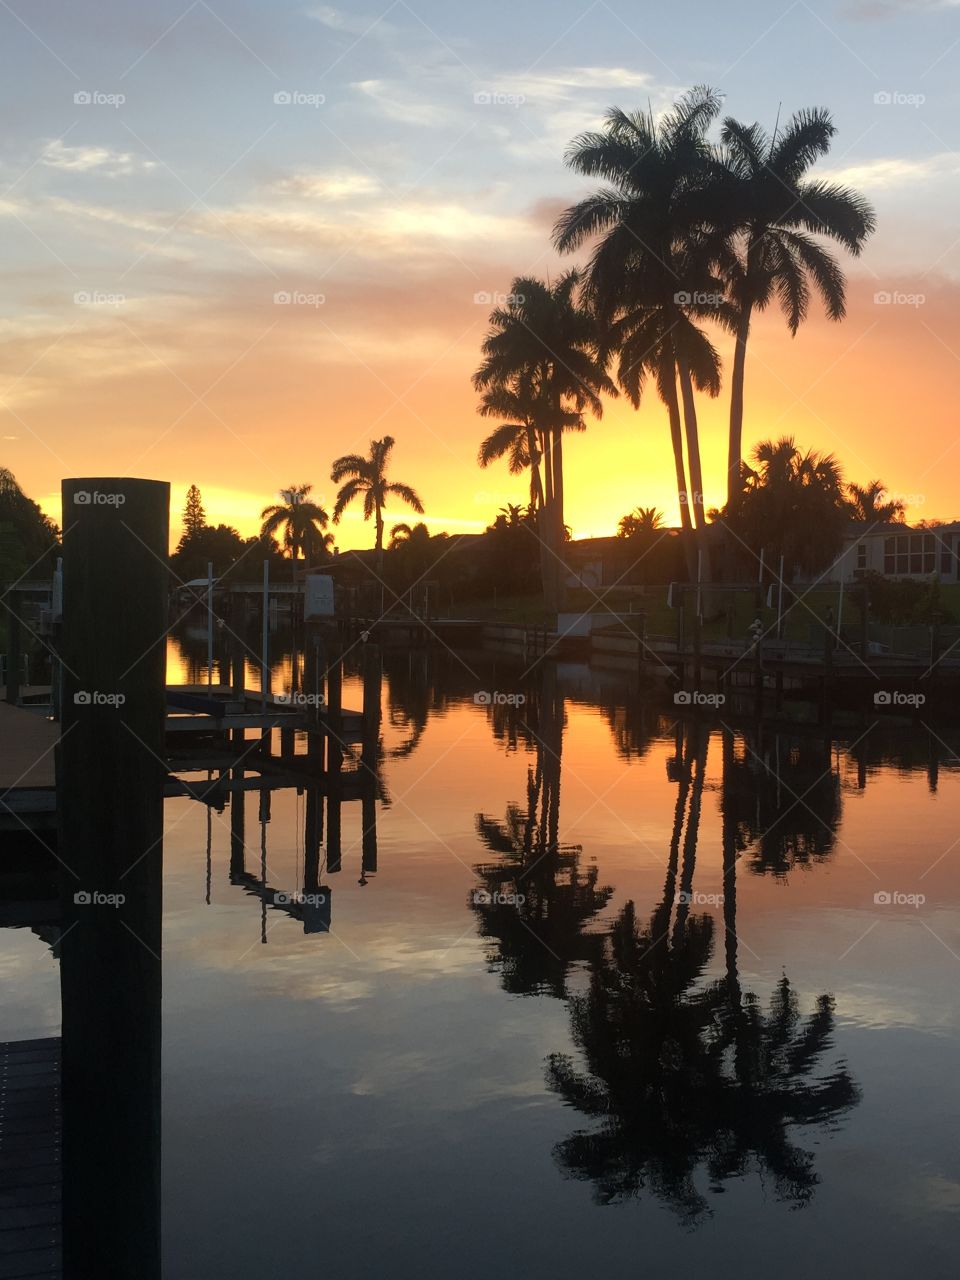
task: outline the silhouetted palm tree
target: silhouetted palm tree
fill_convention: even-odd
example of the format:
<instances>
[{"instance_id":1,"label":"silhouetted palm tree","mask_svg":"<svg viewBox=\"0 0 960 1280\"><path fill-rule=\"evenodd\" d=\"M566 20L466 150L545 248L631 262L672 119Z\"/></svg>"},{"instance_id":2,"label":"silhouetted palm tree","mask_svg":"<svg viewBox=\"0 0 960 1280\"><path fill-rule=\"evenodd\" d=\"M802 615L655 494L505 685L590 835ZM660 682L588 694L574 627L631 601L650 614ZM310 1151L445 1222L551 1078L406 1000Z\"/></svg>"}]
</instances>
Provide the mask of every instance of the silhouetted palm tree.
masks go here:
<instances>
[{"instance_id":1,"label":"silhouetted palm tree","mask_svg":"<svg viewBox=\"0 0 960 1280\"><path fill-rule=\"evenodd\" d=\"M332 465L331 478L335 484L341 484L334 509L333 521L338 524L350 502L362 495L364 520L375 518L376 538L375 545L378 555L378 568L382 570L384 525L383 512L389 496L395 496L421 514L425 511L421 499L413 488L406 484L387 480L387 469L390 455L396 441L390 435L371 441L369 455L349 454L337 458Z\"/></svg>"},{"instance_id":2,"label":"silhouetted palm tree","mask_svg":"<svg viewBox=\"0 0 960 1280\"><path fill-rule=\"evenodd\" d=\"M725 273L730 299L737 308L736 343L732 369L728 461L728 501L739 491L743 424L745 357L752 315L776 300L785 314L791 333L795 335L807 312L811 287L821 295L828 317L838 321L845 314L844 277L834 257L814 237L823 234L858 256L875 223L874 211L863 197L844 186L808 179L807 172L817 159L827 154L836 131L829 112L818 108L794 113L784 128L770 138L759 124L746 125L727 117L721 131L725 170L716 187L718 223L728 220L732 232Z\"/></svg>"},{"instance_id":3,"label":"silhouetted palm tree","mask_svg":"<svg viewBox=\"0 0 960 1280\"><path fill-rule=\"evenodd\" d=\"M786 436L776 440L763 440L752 450L756 469L745 469L739 494L724 510L725 521L743 546L758 558L763 547L766 564L775 572L782 554L787 580L799 569L814 573L827 567L840 550L844 526L850 515L844 495L845 486L840 465L832 455L800 450L792 437Z\"/></svg>"},{"instance_id":4,"label":"silhouetted palm tree","mask_svg":"<svg viewBox=\"0 0 960 1280\"><path fill-rule=\"evenodd\" d=\"M703 194L708 190L714 165L705 133L720 109L720 98L712 89L698 87L684 96L659 123L639 112L608 111L603 131L584 133L572 141L565 160L576 172L601 179L608 184L565 211L555 226L554 241L560 252L571 252L599 235L586 275L587 293L607 329L607 343L618 356L618 381L636 407L648 375L653 377L668 413L683 528L701 527L705 523L701 464L693 389L716 395L720 387L720 356L695 320L708 315L724 323L733 323L715 267L716 241L704 233L709 224ZM683 453L684 421L690 476L688 485Z\"/></svg>"},{"instance_id":5,"label":"silhouetted palm tree","mask_svg":"<svg viewBox=\"0 0 960 1280\"><path fill-rule=\"evenodd\" d=\"M618 524L618 536L626 538L652 533L662 528L664 523L663 513L654 507L637 507L631 512L621 518Z\"/></svg>"},{"instance_id":6,"label":"silhouetted palm tree","mask_svg":"<svg viewBox=\"0 0 960 1280\"><path fill-rule=\"evenodd\" d=\"M280 490L281 502L265 507L261 513L261 537L271 537L283 530L283 546L291 555L295 580L298 570L299 557L302 550L305 559L328 550L333 541L332 535L323 532L327 526L329 518L327 511L309 497L314 486L302 483Z\"/></svg>"},{"instance_id":7,"label":"silhouetted palm tree","mask_svg":"<svg viewBox=\"0 0 960 1280\"><path fill-rule=\"evenodd\" d=\"M559 602L564 534L564 495L562 439L564 431L585 429L584 414L587 409L599 418L603 411L601 393L617 394L598 354L598 334L594 315L578 304L579 272L569 270L550 285L529 276L514 279L506 305L495 309L490 316L491 328L482 346L483 360L472 381L479 392L505 391L506 398L485 400L480 412L503 417L503 407L512 405L509 437L501 452L506 452L520 433L513 428L533 426L535 437L526 432L518 463L524 452L529 465L543 459L542 518L538 527L542 550L541 563L545 602L548 611L555 611ZM490 436L481 448L481 462L488 446L492 457L503 442Z\"/></svg>"},{"instance_id":8,"label":"silhouetted palm tree","mask_svg":"<svg viewBox=\"0 0 960 1280\"><path fill-rule=\"evenodd\" d=\"M883 482L877 479L869 482L864 486L851 482L846 487L852 518L859 521L876 523L903 522L905 514L905 505L902 500L886 498L887 490Z\"/></svg>"},{"instance_id":9,"label":"silhouetted palm tree","mask_svg":"<svg viewBox=\"0 0 960 1280\"><path fill-rule=\"evenodd\" d=\"M511 474L518 475L530 469L530 507L538 509L544 505L544 493L540 467L543 453L538 424L537 405L529 391L514 390L509 386L488 387L483 394L478 412L483 416L507 419L484 439L478 451L478 462L482 468L507 455Z\"/></svg>"}]
</instances>

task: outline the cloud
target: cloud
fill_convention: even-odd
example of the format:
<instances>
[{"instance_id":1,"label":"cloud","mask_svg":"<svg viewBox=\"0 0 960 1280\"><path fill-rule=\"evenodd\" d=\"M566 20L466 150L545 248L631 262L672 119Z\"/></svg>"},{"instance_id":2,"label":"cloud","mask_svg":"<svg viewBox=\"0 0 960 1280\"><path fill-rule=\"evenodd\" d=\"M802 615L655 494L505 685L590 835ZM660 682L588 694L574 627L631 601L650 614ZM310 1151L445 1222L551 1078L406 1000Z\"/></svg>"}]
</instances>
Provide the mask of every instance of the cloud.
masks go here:
<instances>
[{"instance_id":1,"label":"cloud","mask_svg":"<svg viewBox=\"0 0 960 1280\"><path fill-rule=\"evenodd\" d=\"M396 81L370 79L351 83L350 87L361 92L393 120L408 124L430 127L437 127L451 123L451 112L449 108L423 97L414 97Z\"/></svg>"},{"instance_id":2,"label":"cloud","mask_svg":"<svg viewBox=\"0 0 960 1280\"><path fill-rule=\"evenodd\" d=\"M953 9L960 6L960 0L858 0L858 2L847 6L844 12L845 16L865 21L881 20L900 15L915 15Z\"/></svg>"},{"instance_id":3,"label":"cloud","mask_svg":"<svg viewBox=\"0 0 960 1280\"><path fill-rule=\"evenodd\" d=\"M838 169L818 168L816 178L833 182L861 187L866 190L895 188L927 181L952 178L960 172L960 157L955 153L947 152L920 159L913 159L905 157L888 157L842 167Z\"/></svg>"},{"instance_id":4,"label":"cloud","mask_svg":"<svg viewBox=\"0 0 960 1280\"><path fill-rule=\"evenodd\" d=\"M76 173L99 172L105 176L119 176L148 171L156 167L156 162L141 159L128 152L118 152L104 146L89 145L73 147L66 146L58 138L47 143L41 155L42 163L49 167Z\"/></svg>"},{"instance_id":5,"label":"cloud","mask_svg":"<svg viewBox=\"0 0 960 1280\"><path fill-rule=\"evenodd\" d=\"M283 179L276 184L274 189L280 194L303 198L339 201L353 197L377 194L381 189L381 183L372 175L357 171L343 170L332 170L326 173L302 172Z\"/></svg>"}]
</instances>

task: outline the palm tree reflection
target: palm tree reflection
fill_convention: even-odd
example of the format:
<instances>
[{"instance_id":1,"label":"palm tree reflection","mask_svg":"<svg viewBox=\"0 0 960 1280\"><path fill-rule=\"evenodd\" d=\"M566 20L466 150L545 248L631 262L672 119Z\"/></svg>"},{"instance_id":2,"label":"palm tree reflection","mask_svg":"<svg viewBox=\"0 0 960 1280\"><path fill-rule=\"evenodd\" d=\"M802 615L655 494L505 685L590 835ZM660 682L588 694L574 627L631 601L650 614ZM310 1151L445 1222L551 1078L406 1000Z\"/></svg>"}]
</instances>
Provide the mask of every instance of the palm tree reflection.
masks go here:
<instances>
[{"instance_id":1,"label":"palm tree reflection","mask_svg":"<svg viewBox=\"0 0 960 1280\"><path fill-rule=\"evenodd\" d=\"M598 885L598 867L581 868L582 846L560 844L559 817L564 699L558 691L554 669L546 668L540 693L533 705L524 708L524 727L511 730L534 743L535 764L528 769L526 805L509 804L504 822L480 813L475 822L481 842L498 857L475 868L482 885L470 894L470 904L478 917L481 936L496 941L491 951L491 966L500 972L504 989L515 994L549 994L561 999L566 993L570 965L595 958L602 943L601 935L587 932L587 926L609 901L613 888Z\"/></svg>"}]
</instances>

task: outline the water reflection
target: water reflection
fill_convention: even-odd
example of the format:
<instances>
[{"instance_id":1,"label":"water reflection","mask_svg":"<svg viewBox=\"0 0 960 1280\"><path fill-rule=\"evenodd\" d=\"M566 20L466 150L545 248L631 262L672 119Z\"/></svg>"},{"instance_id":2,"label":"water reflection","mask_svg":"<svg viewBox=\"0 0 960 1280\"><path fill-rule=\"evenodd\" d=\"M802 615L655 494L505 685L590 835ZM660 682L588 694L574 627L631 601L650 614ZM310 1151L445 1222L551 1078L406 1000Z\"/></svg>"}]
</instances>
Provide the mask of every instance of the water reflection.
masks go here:
<instances>
[{"instance_id":1,"label":"water reflection","mask_svg":"<svg viewBox=\"0 0 960 1280\"><path fill-rule=\"evenodd\" d=\"M509 803L504 821L481 813L476 816L477 833L484 846L497 857L474 868L483 886L471 892L470 903L478 918L480 934L495 943L489 953L506 991L515 994L549 994L561 999L566 993L570 965L593 957L602 940L586 928L609 901L613 888L599 885L599 869L594 865L581 867L582 846L560 843L560 800L564 714L564 699L552 667L543 672L538 695L517 714L507 717L495 708L494 732L515 742L523 733L533 744L535 762L528 767L525 804Z\"/></svg>"},{"instance_id":2,"label":"water reflection","mask_svg":"<svg viewBox=\"0 0 960 1280\"><path fill-rule=\"evenodd\" d=\"M793 866L830 854L839 818L839 786L830 765L829 745L806 749L720 731L724 974L710 977L717 927L713 914L697 910L696 869L711 733L704 722L677 723L665 773L676 794L662 893L646 920L629 900L605 929L597 927L614 890L598 886L598 870L580 871L581 847L561 845L560 789L565 707L554 669L547 669L525 715L491 722L500 738L531 741L526 802L509 804L504 821L480 812L476 820L478 838L496 858L476 865L481 887L470 896L481 936L492 942L491 960L507 992L550 995L567 1002L573 1049L551 1053L546 1068L547 1087L593 1123L558 1142L553 1155L563 1175L592 1183L596 1200L604 1205L652 1193L690 1227L712 1213L707 1193L720 1193L726 1181L753 1172L772 1179L777 1199L798 1207L808 1203L819 1180L813 1155L796 1134L834 1124L858 1102L859 1091L843 1060L833 1060L834 1002L825 992L806 1015L786 973L766 1001L741 987L737 951L737 860L749 848L751 870L785 875ZM656 733L656 718L630 717L621 709L609 720L621 756L642 752ZM586 970L586 979L570 977L576 961Z\"/></svg>"}]
</instances>

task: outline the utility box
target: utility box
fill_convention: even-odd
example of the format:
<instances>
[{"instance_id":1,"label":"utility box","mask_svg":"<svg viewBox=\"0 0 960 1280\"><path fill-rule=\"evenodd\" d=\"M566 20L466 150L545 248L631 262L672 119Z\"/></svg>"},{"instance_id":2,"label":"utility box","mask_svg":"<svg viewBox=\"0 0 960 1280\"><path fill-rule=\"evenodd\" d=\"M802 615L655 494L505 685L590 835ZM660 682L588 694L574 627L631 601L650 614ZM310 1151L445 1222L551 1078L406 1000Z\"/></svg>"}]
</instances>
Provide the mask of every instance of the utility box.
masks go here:
<instances>
[{"instance_id":1,"label":"utility box","mask_svg":"<svg viewBox=\"0 0 960 1280\"><path fill-rule=\"evenodd\" d=\"M330 575L313 573L306 576L305 585L304 619L332 617L335 612L334 597L334 584L333 579Z\"/></svg>"}]
</instances>

